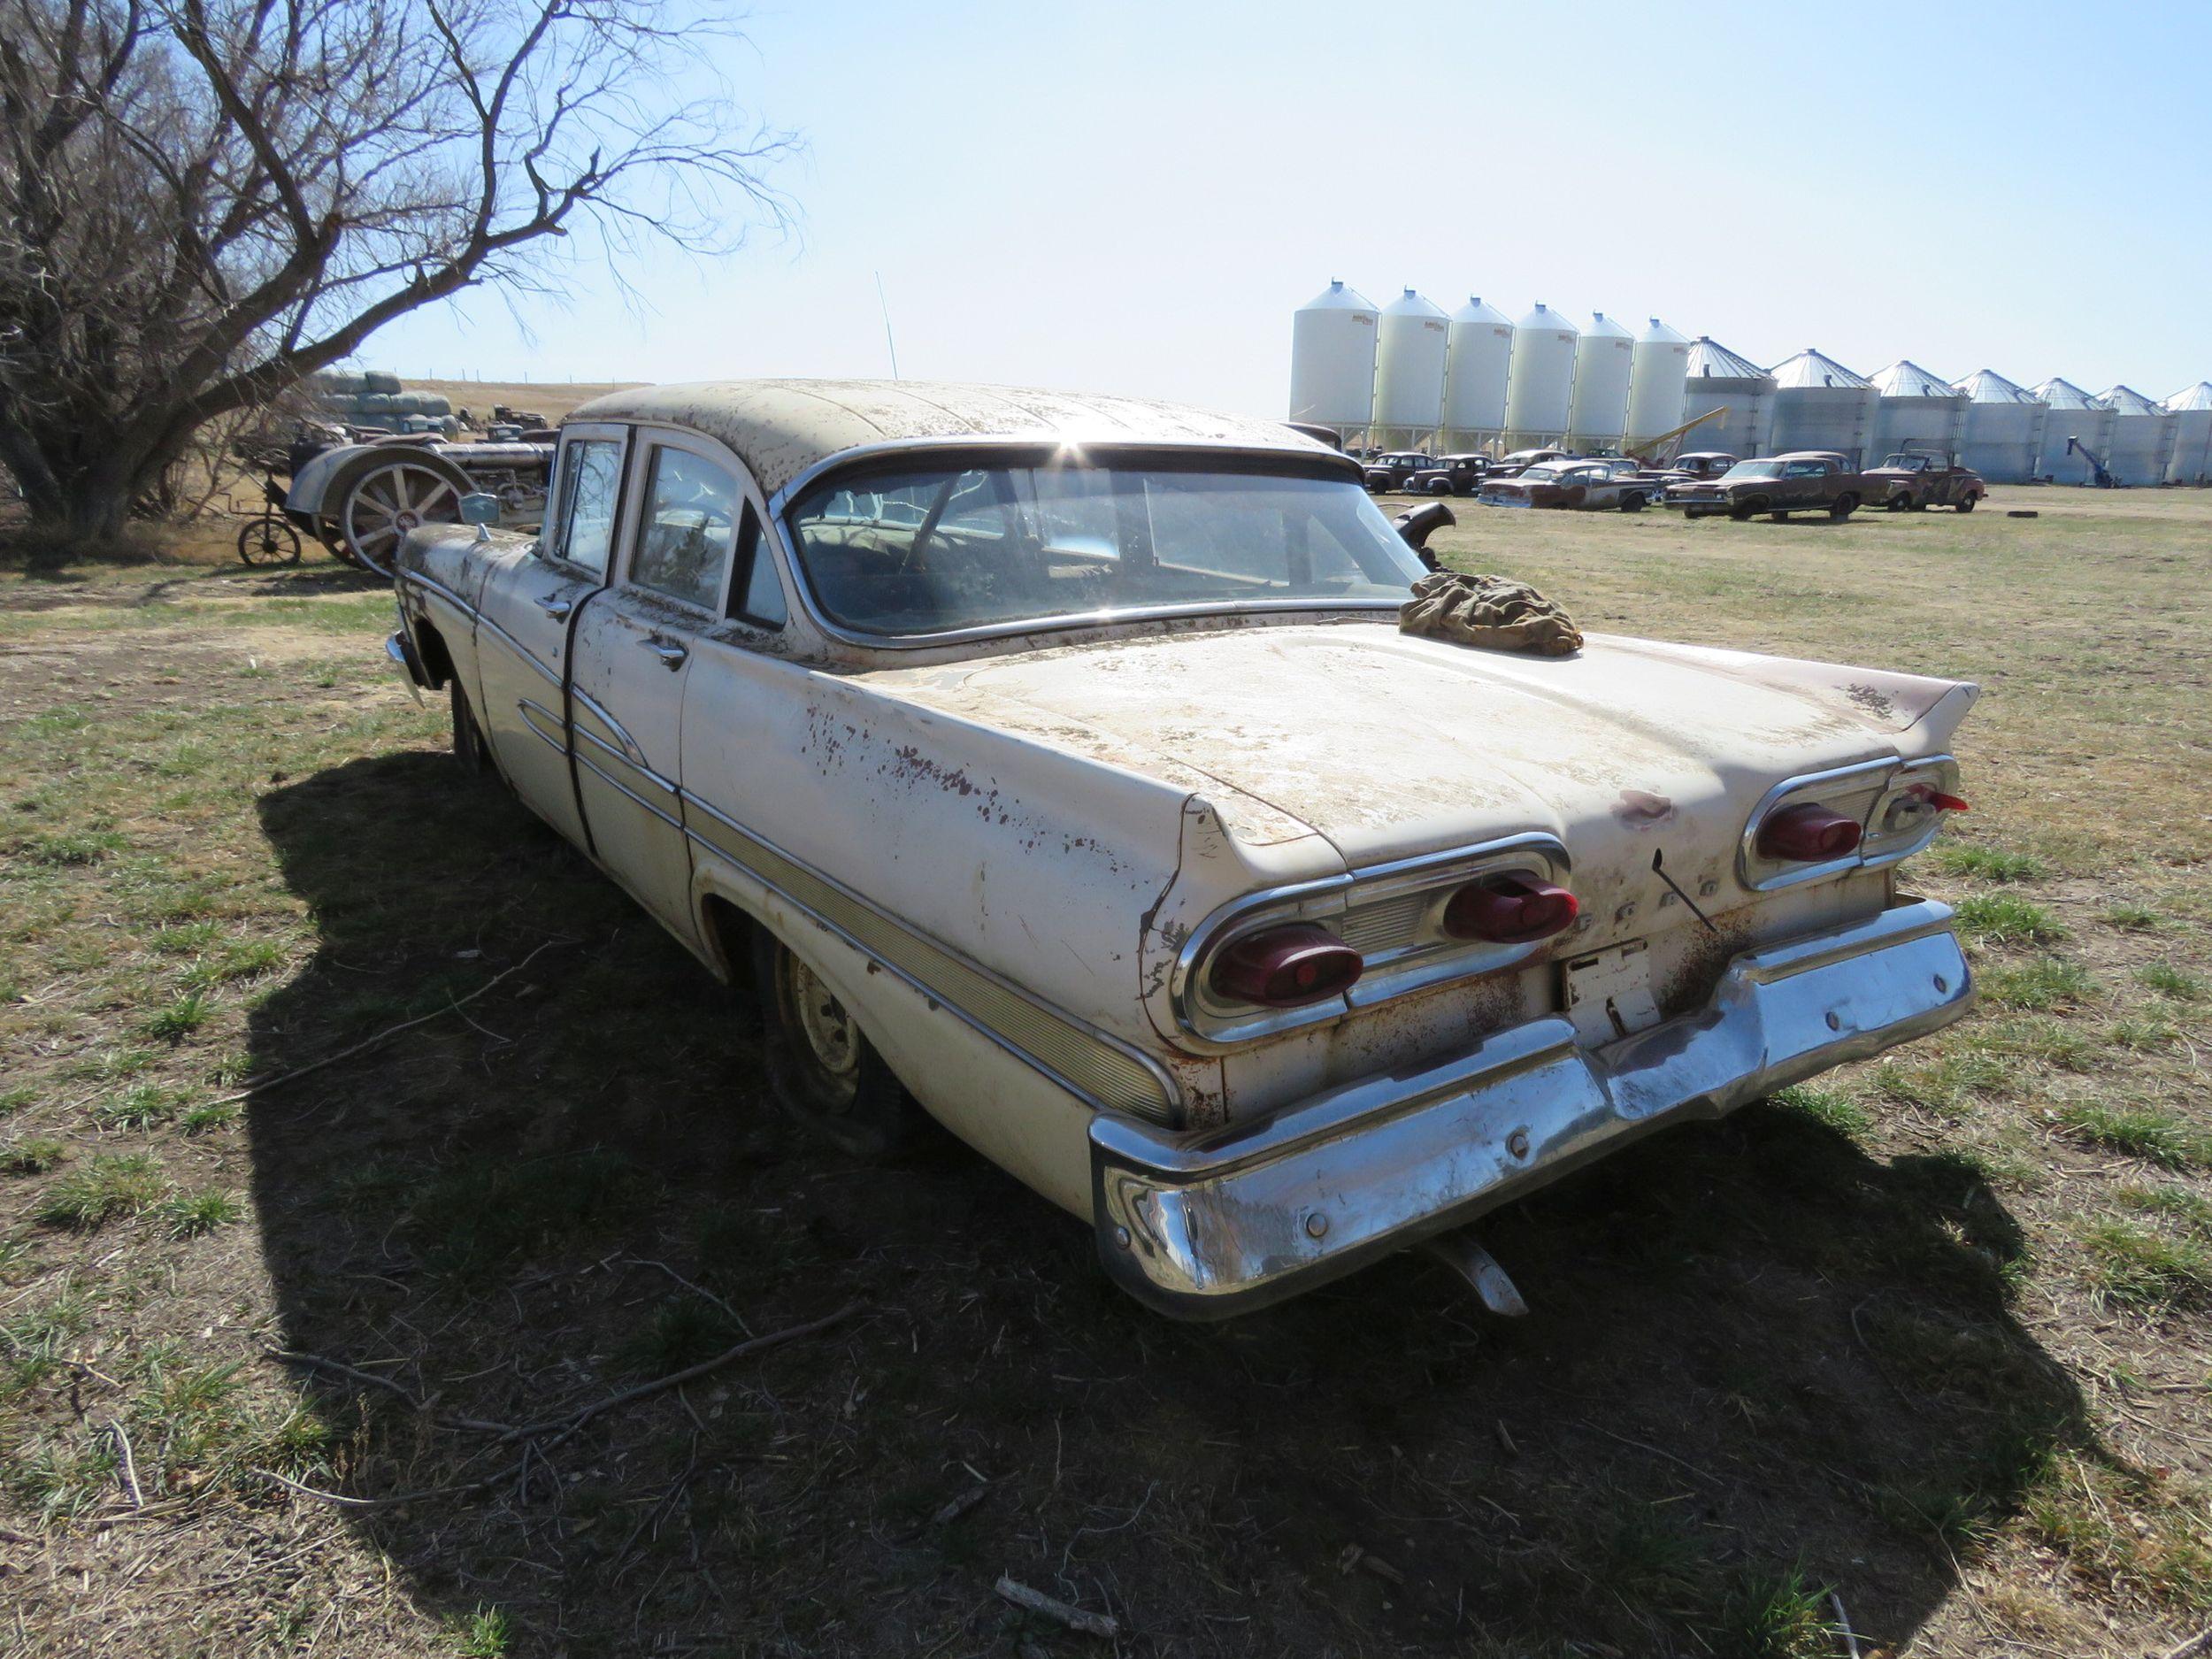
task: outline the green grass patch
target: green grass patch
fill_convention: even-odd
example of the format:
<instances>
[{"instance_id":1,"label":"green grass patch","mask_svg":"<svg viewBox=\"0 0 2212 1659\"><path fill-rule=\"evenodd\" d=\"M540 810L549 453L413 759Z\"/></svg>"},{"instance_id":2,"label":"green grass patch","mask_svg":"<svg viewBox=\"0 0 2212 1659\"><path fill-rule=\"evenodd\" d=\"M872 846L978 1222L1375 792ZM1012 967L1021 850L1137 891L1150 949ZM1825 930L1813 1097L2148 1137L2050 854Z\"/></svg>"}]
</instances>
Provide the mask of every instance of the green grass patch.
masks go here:
<instances>
[{"instance_id":1,"label":"green grass patch","mask_svg":"<svg viewBox=\"0 0 2212 1659\"><path fill-rule=\"evenodd\" d=\"M141 1030L148 1036L173 1042L180 1041L201 1028L212 1018L217 1007L213 1000L203 991L187 991L177 995L169 1005L149 1018L141 1025Z\"/></svg>"},{"instance_id":2,"label":"green grass patch","mask_svg":"<svg viewBox=\"0 0 2212 1659\"><path fill-rule=\"evenodd\" d=\"M44 1173L57 1167L67 1155L68 1148L65 1142L52 1137L29 1136L14 1141L0 1150L0 1168L10 1173L26 1175Z\"/></svg>"},{"instance_id":3,"label":"green grass patch","mask_svg":"<svg viewBox=\"0 0 2212 1659\"><path fill-rule=\"evenodd\" d=\"M1978 979L1985 999L1994 1006L2028 1011L2044 1011L2077 1005L2095 994L2098 987L2093 976L2078 964L2047 955L2024 965L1999 965L1982 973Z\"/></svg>"},{"instance_id":4,"label":"green grass patch","mask_svg":"<svg viewBox=\"0 0 2212 1659\"><path fill-rule=\"evenodd\" d=\"M1967 1109L1978 1096L2005 1092L2015 1083L2014 1066L2001 1055L1965 1048L1924 1064L1886 1060L1877 1067L1871 1081L1881 1094L1898 1103L1952 1117Z\"/></svg>"},{"instance_id":5,"label":"green grass patch","mask_svg":"<svg viewBox=\"0 0 2212 1659\"><path fill-rule=\"evenodd\" d=\"M212 1187L196 1194L173 1195L160 1205L160 1215L172 1238L181 1239L200 1235L236 1222L244 1213L243 1207L234 1194Z\"/></svg>"},{"instance_id":6,"label":"green grass patch","mask_svg":"<svg viewBox=\"0 0 2212 1659\"><path fill-rule=\"evenodd\" d=\"M188 1097L181 1093L157 1085L141 1084L111 1099L95 1104L92 1116L103 1129L121 1131L145 1130L170 1122L185 1108Z\"/></svg>"},{"instance_id":7,"label":"green grass patch","mask_svg":"<svg viewBox=\"0 0 2212 1659\"><path fill-rule=\"evenodd\" d=\"M1793 1085L1780 1091L1771 1097L1775 1104L1806 1117L1843 1135L1856 1136L1872 1128L1871 1115L1855 1101L1838 1092L1816 1088L1807 1085Z\"/></svg>"},{"instance_id":8,"label":"green grass patch","mask_svg":"<svg viewBox=\"0 0 2212 1659\"><path fill-rule=\"evenodd\" d=\"M2054 942L2067 936L2067 930L2042 906L2010 893L1974 893L1962 899L1956 908L1958 926L1962 934L1975 942L1992 945Z\"/></svg>"},{"instance_id":9,"label":"green grass patch","mask_svg":"<svg viewBox=\"0 0 2212 1659\"><path fill-rule=\"evenodd\" d=\"M2102 918L2108 925L2129 931L2148 931L2158 926L2162 920L2160 914L2149 906L2134 902L2121 902L2110 905L2102 912Z\"/></svg>"},{"instance_id":10,"label":"green grass patch","mask_svg":"<svg viewBox=\"0 0 2212 1659\"><path fill-rule=\"evenodd\" d=\"M138 1215L159 1203L167 1191L157 1164L150 1155L139 1153L95 1156L82 1168L56 1180L45 1192L35 1212L38 1219L52 1225L81 1230L96 1228L113 1219Z\"/></svg>"},{"instance_id":11,"label":"green grass patch","mask_svg":"<svg viewBox=\"0 0 2212 1659\"><path fill-rule=\"evenodd\" d=\"M2150 1601L2170 1610L2198 1613L2212 1608L2212 1521L2200 1498L2177 1492L2169 1481L2153 1474L2116 1471L2085 1458L2067 1458L2055 1464L2024 1505L2024 1528L2029 1539L2059 1553L2080 1585L2108 1601Z\"/></svg>"},{"instance_id":12,"label":"green grass patch","mask_svg":"<svg viewBox=\"0 0 2212 1659\"><path fill-rule=\"evenodd\" d=\"M2176 1001L2193 1002L2201 1000L2206 993L2206 982L2200 978L2169 964L2153 964L2139 969L2135 976L2138 981L2162 996Z\"/></svg>"},{"instance_id":13,"label":"green grass patch","mask_svg":"<svg viewBox=\"0 0 2212 1659\"><path fill-rule=\"evenodd\" d=\"M2059 1113L2059 1122L2081 1141L2179 1171L2212 1166L2212 1136L2169 1113L2150 1108L2119 1108L2093 1102L2069 1106Z\"/></svg>"},{"instance_id":14,"label":"green grass patch","mask_svg":"<svg viewBox=\"0 0 2212 1659\"><path fill-rule=\"evenodd\" d=\"M1829 1614L1827 1588L1809 1578L1800 1566L1778 1570L1754 1570L1740 1576L1727 1599L1719 1632L1725 1650L1740 1653L1748 1659L1828 1659L1838 1651L1841 1632Z\"/></svg>"},{"instance_id":15,"label":"green grass patch","mask_svg":"<svg viewBox=\"0 0 2212 1659\"><path fill-rule=\"evenodd\" d=\"M1967 843L1940 842L1930 851L1933 864L1946 873L2001 883L2008 883L2040 879L2047 874L2047 866L2030 855Z\"/></svg>"},{"instance_id":16,"label":"green grass patch","mask_svg":"<svg viewBox=\"0 0 2212 1659\"><path fill-rule=\"evenodd\" d=\"M480 1605L470 1612L454 1617L451 1621L451 1651L461 1659L503 1659L511 1652L514 1631L508 1613L494 1605Z\"/></svg>"},{"instance_id":17,"label":"green grass patch","mask_svg":"<svg viewBox=\"0 0 2212 1659\"><path fill-rule=\"evenodd\" d=\"M2208 1238L2212 1238L2212 1200L2183 1187L2170 1186L2158 1188L2121 1188L2115 1195L2116 1201L2126 1209L2170 1218Z\"/></svg>"},{"instance_id":18,"label":"green grass patch","mask_svg":"<svg viewBox=\"0 0 2212 1659\"><path fill-rule=\"evenodd\" d=\"M236 1121L241 1113L238 1102L225 1101L192 1107L182 1112L178 1120L180 1127L188 1135L196 1135L226 1126Z\"/></svg>"},{"instance_id":19,"label":"green grass patch","mask_svg":"<svg viewBox=\"0 0 2212 1659\"><path fill-rule=\"evenodd\" d=\"M240 979L257 978L283 965L286 952L273 941L232 941L219 954L196 959L186 972L181 981L188 991L205 991Z\"/></svg>"},{"instance_id":20,"label":"green grass patch","mask_svg":"<svg viewBox=\"0 0 2212 1659\"><path fill-rule=\"evenodd\" d=\"M31 1085L19 1085L0 1092L0 1117L10 1116L35 1103L38 1097L38 1091Z\"/></svg>"},{"instance_id":21,"label":"green grass patch","mask_svg":"<svg viewBox=\"0 0 2212 1659\"><path fill-rule=\"evenodd\" d=\"M21 850L26 858L35 864L58 867L83 866L100 864L125 849L128 842L120 833L111 831L88 830L35 837Z\"/></svg>"},{"instance_id":22,"label":"green grass patch","mask_svg":"<svg viewBox=\"0 0 2212 1659\"><path fill-rule=\"evenodd\" d=\"M2199 1239L2179 1238L2127 1221L2114 1219L2094 1225L2085 1234L2085 1242L2091 1262L2090 1281L2101 1298L2119 1305L2150 1311L2204 1305L2212 1296L2212 1254Z\"/></svg>"}]
</instances>

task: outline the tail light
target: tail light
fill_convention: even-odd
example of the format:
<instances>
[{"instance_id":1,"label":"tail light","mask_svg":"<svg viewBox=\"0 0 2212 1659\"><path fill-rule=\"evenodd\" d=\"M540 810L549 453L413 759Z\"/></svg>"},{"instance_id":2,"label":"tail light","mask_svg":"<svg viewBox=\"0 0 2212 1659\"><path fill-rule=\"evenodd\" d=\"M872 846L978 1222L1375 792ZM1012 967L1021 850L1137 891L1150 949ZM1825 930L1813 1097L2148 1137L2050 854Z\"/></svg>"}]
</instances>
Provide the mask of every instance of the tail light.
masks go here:
<instances>
[{"instance_id":1,"label":"tail light","mask_svg":"<svg viewBox=\"0 0 2212 1659\"><path fill-rule=\"evenodd\" d=\"M1969 804L1963 798L1938 790L1928 785L1913 785L1909 792L1917 795L1930 807L1943 812L1963 812L1970 810Z\"/></svg>"},{"instance_id":2,"label":"tail light","mask_svg":"<svg viewBox=\"0 0 2212 1659\"><path fill-rule=\"evenodd\" d=\"M1756 843L1759 853L1765 858L1786 862L1817 862L1845 856L1858 849L1863 835L1860 823L1817 803L1802 803L1773 813L1759 829Z\"/></svg>"},{"instance_id":3,"label":"tail light","mask_svg":"<svg viewBox=\"0 0 2212 1659\"><path fill-rule=\"evenodd\" d=\"M1217 955L1208 978L1212 993L1225 1001L1271 1008L1292 1008L1325 1000L1351 987L1366 965L1360 953L1325 929L1312 924L1294 923L1263 929L1236 941Z\"/></svg>"},{"instance_id":4,"label":"tail light","mask_svg":"<svg viewBox=\"0 0 2212 1659\"><path fill-rule=\"evenodd\" d=\"M1560 887L1511 875L1487 877L1460 888L1447 903L1441 920L1445 933L1457 939L1479 939L1503 943L1528 942L1557 934L1573 923L1579 910L1575 895Z\"/></svg>"}]
</instances>

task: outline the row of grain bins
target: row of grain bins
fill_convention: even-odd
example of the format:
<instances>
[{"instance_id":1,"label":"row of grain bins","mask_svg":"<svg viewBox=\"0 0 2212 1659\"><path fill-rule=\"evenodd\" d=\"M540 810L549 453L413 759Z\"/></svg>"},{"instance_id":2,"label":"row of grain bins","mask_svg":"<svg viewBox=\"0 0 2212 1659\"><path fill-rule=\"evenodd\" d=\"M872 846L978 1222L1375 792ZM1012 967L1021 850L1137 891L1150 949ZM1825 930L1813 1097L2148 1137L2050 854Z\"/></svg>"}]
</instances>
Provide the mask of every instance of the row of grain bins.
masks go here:
<instances>
[{"instance_id":1,"label":"row of grain bins","mask_svg":"<svg viewBox=\"0 0 2212 1659\"><path fill-rule=\"evenodd\" d=\"M1379 310L1339 280L1294 315L1290 417L1392 448L1496 450L1555 443L1587 452L1646 449L1695 419L1681 447L1753 457L1792 449L1836 449L1870 465L1901 449L1953 451L1993 481L2091 482L2093 470L2068 438L2094 452L2123 484L2212 483L2212 382L2201 383L2158 404L2122 385L2093 397L2060 379L2027 390L1988 369L1954 383L1907 359L1865 378L1812 348L1766 370L1703 335L1691 342L1655 319L1638 334L1598 312L1586 326L1540 303L1516 322L1478 297L1449 315L1411 288Z\"/></svg>"}]
</instances>

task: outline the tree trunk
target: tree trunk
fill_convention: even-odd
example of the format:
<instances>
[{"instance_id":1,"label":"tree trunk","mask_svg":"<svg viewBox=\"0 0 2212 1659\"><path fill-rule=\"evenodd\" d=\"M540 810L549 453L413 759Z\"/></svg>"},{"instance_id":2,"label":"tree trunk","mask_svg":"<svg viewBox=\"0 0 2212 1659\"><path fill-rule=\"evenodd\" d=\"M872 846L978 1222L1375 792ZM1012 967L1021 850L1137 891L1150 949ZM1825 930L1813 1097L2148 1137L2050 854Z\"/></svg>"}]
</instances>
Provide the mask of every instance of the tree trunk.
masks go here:
<instances>
[{"instance_id":1,"label":"tree trunk","mask_svg":"<svg viewBox=\"0 0 2212 1659\"><path fill-rule=\"evenodd\" d=\"M89 428L82 421L43 431L24 423L0 427L0 456L22 488L31 526L36 531L84 544L112 543L124 537L134 502L155 481L165 462L158 457L131 457L122 453L112 434Z\"/></svg>"}]
</instances>

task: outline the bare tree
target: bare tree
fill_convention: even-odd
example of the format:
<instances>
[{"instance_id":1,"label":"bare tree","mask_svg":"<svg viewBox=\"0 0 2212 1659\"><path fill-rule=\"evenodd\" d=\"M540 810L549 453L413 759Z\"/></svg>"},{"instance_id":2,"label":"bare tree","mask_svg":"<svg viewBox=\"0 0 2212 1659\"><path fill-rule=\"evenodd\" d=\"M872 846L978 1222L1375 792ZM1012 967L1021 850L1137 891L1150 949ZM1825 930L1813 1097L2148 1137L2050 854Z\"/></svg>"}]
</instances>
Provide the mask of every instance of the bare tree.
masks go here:
<instances>
[{"instance_id":1,"label":"bare tree","mask_svg":"<svg viewBox=\"0 0 2212 1659\"><path fill-rule=\"evenodd\" d=\"M654 239L706 254L730 251L764 223L783 223L787 203L765 174L795 142L744 118L713 77L713 59L740 40L728 19L687 15L680 27L651 0L0 0L0 458L21 485L35 522L87 537L108 537L205 421L268 398L356 349L383 323L476 284L557 286L580 258L624 257Z\"/></svg>"}]
</instances>

